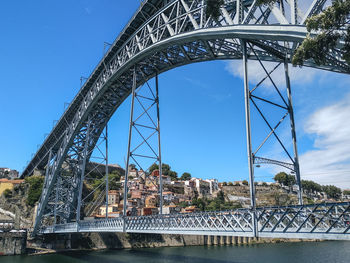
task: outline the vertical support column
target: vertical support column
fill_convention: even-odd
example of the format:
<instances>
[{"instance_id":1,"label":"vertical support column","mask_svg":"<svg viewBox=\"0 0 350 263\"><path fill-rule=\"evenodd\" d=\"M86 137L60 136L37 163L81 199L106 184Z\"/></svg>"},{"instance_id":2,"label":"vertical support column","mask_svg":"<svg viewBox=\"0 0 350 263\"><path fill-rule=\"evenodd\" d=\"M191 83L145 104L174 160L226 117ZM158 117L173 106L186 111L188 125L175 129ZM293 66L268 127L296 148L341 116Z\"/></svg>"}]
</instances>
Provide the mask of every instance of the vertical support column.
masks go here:
<instances>
[{"instance_id":1,"label":"vertical support column","mask_svg":"<svg viewBox=\"0 0 350 263\"><path fill-rule=\"evenodd\" d=\"M251 132L250 106L250 91L248 79L248 74L247 45L245 40L242 40L243 58L244 80L245 107L246 127L247 145L248 159L248 163L250 183L250 194L252 213L252 219L253 233L256 238L257 235L257 231L256 208L256 204L255 189L254 178L253 155L252 151Z\"/></svg>"},{"instance_id":2,"label":"vertical support column","mask_svg":"<svg viewBox=\"0 0 350 263\"><path fill-rule=\"evenodd\" d=\"M136 68L134 68L133 73L132 95L131 108L130 116L129 131L128 148L127 153L127 157L125 174L124 191L123 210L124 222L123 229L124 233L126 230L125 219L127 211L127 201L128 185L127 187L129 168L128 170L129 165L130 155L131 139L132 135L133 119L134 109L135 96L136 84Z\"/></svg>"},{"instance_id":3,"label":"vertical support column","mask_svg":"<svg viewBox=\"0 0 350 263\"><path fill-rule=\"evenodd\" d=\"M203 28L204 20L204 7L205 9L204 4L204 0L202 0L201 3L201 13L200 24L200 28Z\"/></svg>"},{"instance_id":4,"label":"vertical support column","mask_svg":"<svg viewBox=\"0 0 350 263\"><path fill-rule=\"evenodd\" d=\"M59 175L57 179L56 190L55 200L54 213L54 225L57 224L57 210L58 202L59 194L59 190L61 186L61 176Z\"/></svg>"},{"instance_id":5,"label":"vertical support column","mask_svg":"<svg viewBox=\"0 0 350 263\"><path fill-rule=\"evenodd\" d=\"M105 131L105 165L105 172L106 180L105 178L106 190L106 219L108 219L108 205L109 207L108 200L109 185L109 181L108 162L108 124L106 124Z\"/></svg>"},{"instance_id":6,"label":"vertical support column","mask_svg":"<svg viewBox=\"0 0 350 263\"><path fill-rule=\"evenodd\" d=\"M291 22L293 25L297 24L298 20L297 22L297 1L295 0L290 0L290 4L291 16Z\"/></svg>"},{"instance_id":7,"label":"vertical support column","mask_svg":"<svg viewBox=\"0 0 350 263\"><path fill-rule=\"evenodd\" d=\"M290 117L291 130L293 143L294 157L294 167L298 189L298 194L299 204L303 206L302 191L300 173L299 160L298 156L297 143L295 127L294 114L292 102L291 88L289 74L288 66L288 62L286 58L284 62L287 92L288 98L288 105L289 105L288 109Z\"/></svg>"},{"instance_id":8,"label":"vertical support column","mask_svg":"<svg viewBox=\"0 0 350 263\"><path fill-rule=\"evenodd\" d=\"M79 183L78 202L76 217L76 222L79 223L81 214L81 209L82 195L84 179L85 175L85 171L87 155L89 142L90 132L90 127L91 123L90 119L89 119L86 133L84 149L83 148L82 159L83 157L81 168L81 174Z\"/></svg>"},{"instance_id":9,"label":"vertical support column","mask_svg":"<svg viewBox=\"0 0 350 263\"><path fill-rule=\"evenodd\" d=\"M47 187L48 178L50 169L50 163L52 156L52 149L50 149L49 153L48 160L45 173L44 183L44 187Z\"/></svg>"},{"instance_id":10,"label":"vertical support column","mask_svg":"<svg viewBox=\"0 0 350 263\"><path fill-rule=\"evenodd\" d=\"M163 187L162 168L161 150L160 131L160 122L159 103L159 86L158 75L157 73L155 80L156 78L156 94L157 114L157 121L158 141L158 158L159 168L159 172L160 198L160 214L163 214Z\"/></svg>"},{"instance_id":11,"label":"vertical support column","mask_svg":"<svg viewBox=\"0 0 350 263\"><path fill-rule=\"evenodd\" d=\"M243 20L243 14L244 14L242 3L243 5L242 0L236 0L236 14L234 19L234 23L237 24L241 24Z\"/></svg>"}]
</instances>

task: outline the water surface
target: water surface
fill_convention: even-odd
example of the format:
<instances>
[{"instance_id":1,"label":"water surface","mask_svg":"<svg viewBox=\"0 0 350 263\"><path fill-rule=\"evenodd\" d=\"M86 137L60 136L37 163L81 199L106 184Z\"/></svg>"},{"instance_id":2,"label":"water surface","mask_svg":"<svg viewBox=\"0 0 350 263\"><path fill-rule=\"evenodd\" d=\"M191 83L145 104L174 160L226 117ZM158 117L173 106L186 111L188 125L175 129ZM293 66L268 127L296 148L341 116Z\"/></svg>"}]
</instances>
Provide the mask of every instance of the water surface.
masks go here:
<instances>
[{"instance_id":1,"label":"water surface","mask_svg":"<svg viewBox=\"0 0 350 263\"><path fill-rule=\"evenodd\" d=\"M331 263L350 263L350 242L337 242L314 242L263 244L239 246L209 246L166 248L158 248L117 250L86 252L69 252L56 254L36 256L22 256L0 257L0 263L41 263L45 262L54 263L79 263L83 262L92 263L120 263L124 262L141 263L158 263L162 262L169 263L208 263L206 262L217 263L231 262L233 263L256 262L267 263L276 262Z\"/></svg>"}]
</instances>

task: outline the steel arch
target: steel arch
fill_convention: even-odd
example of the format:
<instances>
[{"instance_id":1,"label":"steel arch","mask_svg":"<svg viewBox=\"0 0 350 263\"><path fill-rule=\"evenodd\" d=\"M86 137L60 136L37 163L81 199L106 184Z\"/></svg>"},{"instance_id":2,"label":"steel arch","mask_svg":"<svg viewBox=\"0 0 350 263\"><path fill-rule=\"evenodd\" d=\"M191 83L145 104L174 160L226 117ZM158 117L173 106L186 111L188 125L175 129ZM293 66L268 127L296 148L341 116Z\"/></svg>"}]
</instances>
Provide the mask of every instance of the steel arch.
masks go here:
<instances>
[{"instance_id":1,"label":"steel arch","mask_svg":"<svg viewBox=\"0 0 350 263\"><path fill-rule=\"evenodd\" d=\"M59 208L50 206L50 201L58 194L54 189L58 182L58 175L62 169L62 165L74 166L79 165L74 170L77 176L66 181L64 185L60 188L69 202L62 206L59 212L71 214L72 206L77 200L77 191L75 186L79 180L79 172L83 169L82 156L91 153L101 133L109 119L131 92L133 72L136 68L136 76L137 86L141 85L158 74L179 66L197 62L222 59L242 59L241 38L253 44L254 51L262 60L269 61L283 62L286 57L290 61L294 48L306 37L307 32L302 19L299 24L296 9L296 1L289 1L292 15L289 20L276 6L257 7L256 1L226 1L225 6L221 8L221 16L219 20L205 18L203 0L173 0L163 6L161 2L154 0L143 3L138 11L120 37L114 43L95 70L21 176L29 176L35 167L42 167L47 166L47 175L45 179L45 185L37 211L37 218L34 229L35 233L43 222L44 217L56 212ZM305 62L306 66L346 73L349 72L349 67L339 59L341 51L335 50L327 59L327 65L320 66L310 61ZM322 10L325 1L315 0L310 7L306 17ZM248 47L247 54L249 59L257 59L252 49ZM150 18L144 18L146 12ZM145 12L146 6L151 9ZM138 25L137 30L132 24Z\"/></svg>"}]
</instances>

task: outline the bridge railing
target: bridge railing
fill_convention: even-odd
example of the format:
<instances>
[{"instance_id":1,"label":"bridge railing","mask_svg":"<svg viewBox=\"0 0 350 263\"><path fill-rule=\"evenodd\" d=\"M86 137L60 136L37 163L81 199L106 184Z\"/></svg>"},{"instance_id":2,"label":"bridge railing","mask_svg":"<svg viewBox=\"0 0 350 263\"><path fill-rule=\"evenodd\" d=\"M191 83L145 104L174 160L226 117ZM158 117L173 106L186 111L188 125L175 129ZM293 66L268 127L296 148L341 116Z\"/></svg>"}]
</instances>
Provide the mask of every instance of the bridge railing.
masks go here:
<instances>
[{"instance_id":1,"label":"bridge railing","mask_svg":"<svg viewBox=\"0 0 350 263\"><path fill-rule=\"evenodd\" d=\"M152 216L130 217L126 217L126 228L128 232L167 232L172 233L177 232L194 234L195 233L209 232L232 233L246 233L244 234L252 233L253 226L252 225L252 213L248 210L238 210L234 211L212 212L207 212L184 214L156 215Z\"/></svg>"},{"instance_id":2,"label":"bridge railing","mask_svg":"<svg viewBox=\"0 0 350 263\"><path fill-rule=\"evenodd\" d=\"M350 234L350 203L346 202L347 203L326 203L311 205L279 207L270 207L258 209L257 212L258 230L260 237L269 234L286 236L290 236L292 235L302 237L311 237L311 234L322 236L326 235L345 234Z\"/></svg>"},{"instance_id":3,"label":"bridge railing","mask_svg":"<svg viewBox=\"0 0 350 263\"><path fill-rule=\"evenodd\" d=\"M50 226L42 229L41 234L56 233L97 232L118 232L141 233L176 234L201 235L216 235L245 236L250 237L254 236L254 229L253 220L254 212L249 209L240 209L232 211L204 212L182 214L184 213L163 215L141 216L132 216L76 222L59 225ZM328 239L350 240L350 202L342 203L327 203L311 205L304 205L280 207L272 207L258 208L255 212L258 236L262 237L279 238Z\"/></svg>"}]
</instances>

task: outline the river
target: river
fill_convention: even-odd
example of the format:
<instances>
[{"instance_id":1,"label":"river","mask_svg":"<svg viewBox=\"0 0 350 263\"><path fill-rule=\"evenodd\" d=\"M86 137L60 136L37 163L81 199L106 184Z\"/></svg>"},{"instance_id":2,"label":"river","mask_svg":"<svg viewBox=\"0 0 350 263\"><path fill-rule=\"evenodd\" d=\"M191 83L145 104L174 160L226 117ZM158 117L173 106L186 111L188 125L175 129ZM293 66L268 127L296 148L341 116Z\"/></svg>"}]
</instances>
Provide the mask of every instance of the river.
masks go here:
<instances>
[{"instance_id":1,"label":"river","mask_svg":"<svg viewBox=\"0 0 350 263\"><path fill-rule=\"evenodd\" d=\"M234 263L255 262L267 263L278 262L296 263L294 262L311 263L350 263L350 242L337 242L311 242L289 243L265 244L234 246L209 246L162 248L134 249L80 252L68 252L56 254L33 256L18 256L0 257L0 263L79 263L83 262L92 263L120 263L124 262L141 263L158 263L162 262L169 263L207 263L205 262L218 263L230 262Z\"/></svg>"}]
</instances>

